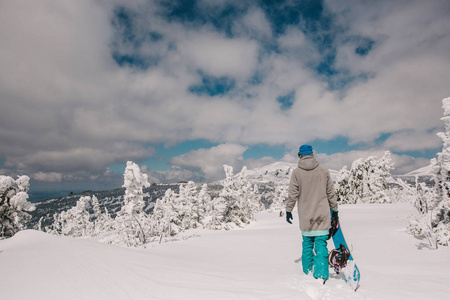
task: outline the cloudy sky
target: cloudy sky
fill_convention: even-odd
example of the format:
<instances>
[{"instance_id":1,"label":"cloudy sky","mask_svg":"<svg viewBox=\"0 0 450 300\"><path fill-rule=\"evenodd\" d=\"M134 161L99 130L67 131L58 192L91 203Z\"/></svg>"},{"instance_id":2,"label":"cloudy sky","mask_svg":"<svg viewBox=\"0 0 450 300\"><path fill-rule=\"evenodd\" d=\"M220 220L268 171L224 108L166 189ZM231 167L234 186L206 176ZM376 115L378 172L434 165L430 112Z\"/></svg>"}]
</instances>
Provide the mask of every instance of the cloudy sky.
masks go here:
<instances>
[{"instance_id":1,"label":"cloudy sky","mask_svg":"<svg viewBox=\"0 0 450 300\"><path fill-rule=\"evenodd\" d=\"M245 164L249 169L281 160L295 162L298 147L306 142L313 146L321 164L336 170L360 157L379 156L386 150L392 151L398 173L404 173L427 165L443 145L436 133L443 130L442 115L442 99L450 96L450 1L408 1L305 0L299 1L184 0L10 1L0 0L0 174L13 176L24 174L30 176L34 190L102 189L120 186L126 161L131 160L139 164L149 175L152 182L170 182L182 180L207 181L223 177L223 164L233 165L238 171Z\"/></svg>"}]
</instances>

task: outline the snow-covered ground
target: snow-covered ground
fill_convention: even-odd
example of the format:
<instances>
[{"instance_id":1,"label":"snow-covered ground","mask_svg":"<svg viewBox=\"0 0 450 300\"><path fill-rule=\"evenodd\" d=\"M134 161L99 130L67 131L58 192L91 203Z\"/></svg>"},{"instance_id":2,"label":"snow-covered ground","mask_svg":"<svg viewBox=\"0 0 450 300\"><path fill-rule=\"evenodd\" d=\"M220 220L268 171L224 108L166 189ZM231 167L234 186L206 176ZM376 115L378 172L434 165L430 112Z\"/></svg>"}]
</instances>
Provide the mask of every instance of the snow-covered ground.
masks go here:
<instances>
[{"instance_id":1,"label":"snow-covered ground","mask_svg":"<svg viewBox=\"0 0 450 300\"><path fill-rule=\"evenodd\" d=\"M425 241L417 240L406 232L408 214L415 212L408 203L396 204L349 205L340 207L340 219L347 241L353 248L353 253L361 273L361 287L354 293L340 277L331 272L331 279L325 284L301 273L301 237L297 224L289 225L275 213L259 213L256 222L243 229L228 231L191 231L184 234L185 239L166 239L160 245L156 240L144 249L124 248L103 244L91 239L59 237L31 230L19 232L12 238L0 241L0 298L5 300L38 299L208 299L407 299L447 299L450 294L450 250L447 246L432 251ZM299 219L294 214L294 222Z\"/></svg>"}]
</instances>

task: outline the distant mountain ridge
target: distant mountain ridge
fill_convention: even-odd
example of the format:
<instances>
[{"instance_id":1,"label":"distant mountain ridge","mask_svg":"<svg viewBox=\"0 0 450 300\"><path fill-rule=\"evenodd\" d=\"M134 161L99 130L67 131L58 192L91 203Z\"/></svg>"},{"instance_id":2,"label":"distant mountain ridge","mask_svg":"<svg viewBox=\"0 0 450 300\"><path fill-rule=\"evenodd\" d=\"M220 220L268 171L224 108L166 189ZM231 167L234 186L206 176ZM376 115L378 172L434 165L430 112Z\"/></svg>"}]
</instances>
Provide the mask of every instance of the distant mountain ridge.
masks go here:
<instances>
[{"instance_id":1,"label":"distant mountain ridge","mask_svg":"<svg viewBox=\"0 0 450 300\"><path fill-rule=\"evenodd\" d=\"M261 167L250 170L247 171L248 177L251 181L255 181L257 183L274 183L289 184L290 179L292 172L299 165L296 163L283 162L275 162L271 164ZM329 169L332 180L335 180L339 172L335 170Z\"/></svg>"},{"instance_id":2,"label":"distant mountain ridge","mask_svg":"<svg viewBox=\"0 0 450 300\"><path fill-rule=\"evenodd\" d=\"M125 188L117 188L117 189L101 191L90 191L90 190L79 193L71 193L68 195L61 197L35 202L36 209L29 214L32 216L29 225L33 226L38 223L42 216L42 226L44 227L53 223L53 215L56 213L60 213L74 207L79 199L84 196L96 196L99 202L101 210L105 211L106 208L113 217L120 210L124 202ZM144 199L145 204L144 211L149 212L153 209L154 204L158 198L162 198L165 194L166 190L170 188L176 192L178 192L180 184L154 184L149 187L144 189L145 194Z\"/></svg>"},{"instance_id":3,"label":"distant mountain ridge","mask_svg":"<svg viewBox=\"0 0 450 300\"><path fill-rule=\"evenodd\" d=\"M247 173L248 179L257 183L288 183L293 170L297 167L297 164L290 163L286 162L274 162L274 163L261 167L246 171Z\"/></svg>"},{"instance_id":4,"label":"distant mountain ridge","mask_svg":"<svg viewBox=\"0 0 450 300\"><path fill-rule=\"evenodd\" d=\"M79 198L83 196L91 196L95 195L98 199L102 210L106 208L112 215L116 214L123 204L125 188L119 188L117 189L102 191L85 191L64 196L35 202L36 206L36 210L31 212L32 218L30 222L31 227L37 224L40 218L43 217L43 225L50 225L53 221L53 214L65 211L75 206ZM273 189L274 185L281 184L288 185L293 170L297 167L297 163L282 162L278 161L262 167L247 170L247 177L253 183L257 184L264 189L265 188ZM148 195L143 199L146 202L145 211L150 212L153 208L154 202L163 196L166 190L170 188L178 193L179 184L173 184L154 184L150 187L143 190ZM393 177L399 177L413 184L416 176L429 181L432 177L431 169L431 165L416 170L403 175ZM219 182L208 183L208 189L213 193L220 189ZM331 178L335 181L339 171L334 170L330 170Z\"/></svg>"},{"instance_id":5,"label":"distant mountain ridge","mask_svg":"<svg viewBox=\"0 0 450 300\"><path fill-rule=\"evenodd\" d=\"M427 166L426 166L410 172L406 174L399 176L433 176L432 170L432 166L431 164Z\"/></svg>"}]
</instances>

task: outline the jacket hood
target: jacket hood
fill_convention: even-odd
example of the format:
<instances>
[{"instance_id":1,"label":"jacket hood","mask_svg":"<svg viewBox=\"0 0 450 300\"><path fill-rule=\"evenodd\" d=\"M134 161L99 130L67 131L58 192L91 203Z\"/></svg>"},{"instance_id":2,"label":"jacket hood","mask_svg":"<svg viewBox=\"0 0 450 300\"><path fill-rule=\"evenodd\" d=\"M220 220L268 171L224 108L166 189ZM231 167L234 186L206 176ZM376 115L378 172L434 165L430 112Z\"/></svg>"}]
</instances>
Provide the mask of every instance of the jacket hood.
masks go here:
<instances>
[{"instance_id":1,"label":"jacket hood","mask_svg":"<svg viewBox=\"0 0 450 300\"><path fill-rule=\"evenodd\" d=\"M307 171L315 169L319 164L319 163L313 155L312 153L311 155L307 155L302 157L299 161L298 163L298 167L304 170L308 170Z\"/></svg>"}]
</instances>

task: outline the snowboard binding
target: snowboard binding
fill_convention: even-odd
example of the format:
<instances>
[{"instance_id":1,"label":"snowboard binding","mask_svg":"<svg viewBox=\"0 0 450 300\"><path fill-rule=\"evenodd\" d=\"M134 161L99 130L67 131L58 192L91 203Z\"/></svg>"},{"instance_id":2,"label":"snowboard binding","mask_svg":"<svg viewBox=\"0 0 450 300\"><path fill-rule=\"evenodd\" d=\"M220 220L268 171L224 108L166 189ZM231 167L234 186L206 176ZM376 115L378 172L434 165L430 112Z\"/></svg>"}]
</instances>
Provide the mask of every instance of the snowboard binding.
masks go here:
<instances>
[{"instance_id":1,"label":"snowboard binding","mask_svg":"<svg viewBox=\"0 0 450 300\"><path fill-rule=\"evenodd\" d=\"M329 253L328 260L331 267L333 267L336 273L339 274L341 270L347 266L347 262L350 256L350 253L343 244L340 244L339 248L335 249L334 249Z\"/></svg>"}]
</instances>

